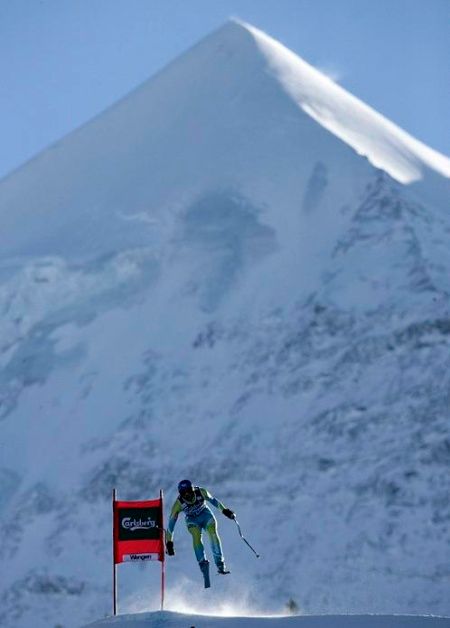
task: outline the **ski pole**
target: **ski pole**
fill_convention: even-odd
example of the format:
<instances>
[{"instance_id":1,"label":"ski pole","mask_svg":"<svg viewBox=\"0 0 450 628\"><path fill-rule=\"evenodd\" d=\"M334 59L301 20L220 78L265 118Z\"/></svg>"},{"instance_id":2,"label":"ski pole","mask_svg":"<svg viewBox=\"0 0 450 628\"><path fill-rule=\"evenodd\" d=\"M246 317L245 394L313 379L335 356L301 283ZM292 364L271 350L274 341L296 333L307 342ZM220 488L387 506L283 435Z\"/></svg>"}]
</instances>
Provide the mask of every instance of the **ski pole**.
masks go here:
<instances>
[{"instance_id":1,"label":"ski pole","mask_svg":"<svg viewBox=\"0 0 450 628\"><path fill-rule=\"evenodd\" d=\"M253 552L258 559L260 556L250 544L244 537L241 530L239 523L236 518L235 516L234 519L234 520L237 526L239 534L241 538L248 546Z\"/></svg>"}]
</instances>

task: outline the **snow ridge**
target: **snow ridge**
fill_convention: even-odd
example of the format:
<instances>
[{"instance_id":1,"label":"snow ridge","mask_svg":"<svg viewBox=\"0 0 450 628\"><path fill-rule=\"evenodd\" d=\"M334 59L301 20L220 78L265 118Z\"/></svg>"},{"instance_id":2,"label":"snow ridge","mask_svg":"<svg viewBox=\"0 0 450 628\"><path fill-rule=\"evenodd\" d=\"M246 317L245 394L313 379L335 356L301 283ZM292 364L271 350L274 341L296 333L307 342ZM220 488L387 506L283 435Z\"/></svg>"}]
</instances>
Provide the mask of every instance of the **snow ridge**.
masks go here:
<instances>
[{"instance_id":1,"label":"snow ridge","mask_svg":"<svg viewBox=\"0 0 450 628\"><path fill-rule=\"evenodd\" d=\"M328 130L351 146L360 154L368 157L373 165L384 170L401 183L407 184L422 178L426 169L432 169L446 177L450 177L450 159L415 139L391 122L355 97L278 42L254 27L241 23L254 37L259 48L267 58L270 67L286 90L302 109Z\"/></svg>"}]
</instances>

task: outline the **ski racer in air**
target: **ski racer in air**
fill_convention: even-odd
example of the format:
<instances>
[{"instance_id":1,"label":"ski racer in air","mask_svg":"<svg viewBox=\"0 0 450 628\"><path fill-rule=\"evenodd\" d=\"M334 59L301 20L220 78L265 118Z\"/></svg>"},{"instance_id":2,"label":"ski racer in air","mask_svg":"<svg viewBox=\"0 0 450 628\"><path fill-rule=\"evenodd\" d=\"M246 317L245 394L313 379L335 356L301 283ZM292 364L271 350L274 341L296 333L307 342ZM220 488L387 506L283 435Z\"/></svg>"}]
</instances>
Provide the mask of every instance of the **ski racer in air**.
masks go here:
<instances>
[{"instance_id":1,"label":"ski racer in air","mask_svg":"<svg viewBox=\"0 0 450 628\"><path fill-rule=\"evenodd\" d=\"M204 546L202 540L202 533L205 529L209 536L214 560L219 574L225 574L229 573L225 565L221 543L217 530L217 522L215 517L206 502L210 503L221 511L229 519L235 519L235 513L227 508L204 488L193 486L190 480L182 480L178 485L179 494L172 507L166 534L166 548L168 556L174 556L173 532L180 512L185 513L185 521L188 529L192 536L194 551L201 570L205 578L205 586L209 586L209 562L206 558Z\"/></svg>"}]
</instances>

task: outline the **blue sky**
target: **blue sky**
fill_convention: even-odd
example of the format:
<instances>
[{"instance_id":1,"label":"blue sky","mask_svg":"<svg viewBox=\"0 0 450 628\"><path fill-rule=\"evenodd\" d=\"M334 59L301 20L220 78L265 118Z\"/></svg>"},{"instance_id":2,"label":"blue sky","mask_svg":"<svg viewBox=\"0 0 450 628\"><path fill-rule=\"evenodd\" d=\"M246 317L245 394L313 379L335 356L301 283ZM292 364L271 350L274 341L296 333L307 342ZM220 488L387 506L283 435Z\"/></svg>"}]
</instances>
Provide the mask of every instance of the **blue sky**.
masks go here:
<instances>
[{"instance_id":1,"label":"blue sky","mask_svg":"<svg viewBox=\"0 0 450 628\"><path fill-rule=\"evenodd\" d=\"M0 178L44 148L115 102L232 15L251 23L282 42L306 60L335 78L341 85L422 141L446 154L450 153L450 102L449 77L450 39L448 31L450 2L444 0L0 0Z\"/></svg>"}]
</instances>

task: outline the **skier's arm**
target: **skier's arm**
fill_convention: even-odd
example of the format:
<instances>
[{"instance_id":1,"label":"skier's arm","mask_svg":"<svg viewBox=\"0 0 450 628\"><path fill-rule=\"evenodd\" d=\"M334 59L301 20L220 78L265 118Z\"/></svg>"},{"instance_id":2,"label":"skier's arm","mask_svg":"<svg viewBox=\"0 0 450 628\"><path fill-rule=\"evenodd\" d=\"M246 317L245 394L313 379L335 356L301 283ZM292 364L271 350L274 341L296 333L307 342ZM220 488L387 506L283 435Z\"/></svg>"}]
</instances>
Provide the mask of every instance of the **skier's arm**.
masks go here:
<instances>
[{"instance_id":1,"label":"skier's arm","mask_svg":"<svg viewBox=\"0 0 450 628\"><path fill-rule=\"evenodd\" d=\"M179 499L177 498L172 507L169 520L168 526L166 532L166 541L172 541L173 537L173 532L179 515L182 509Z\"/></svg>"},{"instance_id":2,"label":"skier's arm","mask_svg":"<svg viewBox=\"0 0 450 628\"><path fill-rule=\"evenodd\" d=\"M216 498L211 495L208 490L204 488L200 488L201 493L205 500L209 502L214 506L223 512L225 508L225 506Z\"/></svg>"},{"instance_id":3,"label":"skier's arm","mask_svg":"<svg viewBox=\"0 0 450 628\"><path fill-rule=\"evenodd\" d=\"M220 502L217 498L218 497L213 497L209 491L205 488L200 488L201 493L206 500L211 504L217 508L222 512L225 510L230 510Z\"/></svg>"},{"instance_id":4,"label":"skier's arm","mask_svg":"<svg viewBox=\"0 0 450 628\"><path fill-rule=\"evenodd\" d=\"M199 488L204 498L212 504L217 508L227 517L231 519L235 518L234 512L229 509L222 504L218 499L214 497L204 488Z\"/></svg>"}]
</instances>

